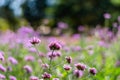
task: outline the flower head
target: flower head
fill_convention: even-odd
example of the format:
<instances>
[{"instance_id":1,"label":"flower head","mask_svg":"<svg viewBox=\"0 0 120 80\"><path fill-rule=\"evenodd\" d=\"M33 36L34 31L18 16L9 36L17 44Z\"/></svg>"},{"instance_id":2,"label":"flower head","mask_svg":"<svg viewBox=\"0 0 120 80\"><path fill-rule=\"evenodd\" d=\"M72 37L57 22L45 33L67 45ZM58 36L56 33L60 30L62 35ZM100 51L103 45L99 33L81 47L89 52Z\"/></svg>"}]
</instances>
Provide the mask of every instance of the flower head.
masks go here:
<instances>
[{"instance_id":1,"label":"flower head","mask_svg":"<svg viewBox=\"0 0 120 80\"><path fill-rule=\"evenodd\" d=\"M44 72L44 74L42 76L43 79L50 79L51 78L51 74L50 74L46 72Z\"/></svg>"},{"instance_id":2,"label":"flower head","mask_svg":"<svg viewBox=\"0 0 120 80\"><path fill-rule=\"evenodd\" d=\"M74 70L74 73L73 74L78 78L83 76L83 72L80 70Z\"/></svg>"},{"instance_id":3,"label":"flower head","mask_svg":"<svg viewBox=\"0 0 120 80\"><path fill-rule=\"evenodd\" d=\"M111 17L112 16L108 13L105 13L104 16L105 19L110 19Z\"/></svg>"},{"instance_id":4,"label":"flower head","mask_svg":"<svg viewBox=\"0 0 120 80\"><path fill-rule=\"evenodd\" d=\"M8 57L8 61L12 63L13 64L18 64L18 61L13 57Z\"/></svg>"},{"instance_id":5,"label":"flower head","mask_svg":"<svg viewBox=\"0 0 120 80\"><path fill-rule=\"evenodd\" d=\"M31 73L32 72L32 68L28 65L25 65L23 68L25 69L27 73Z\"/></svg>"},{"instance_id":6,"label":"flower head","mask_svg":"<svg viewBox=\"0 0 120 80\"><path fill-rule=\"evenodd\" d=\"M85 71L84 70L86 69L86 65L81 63L77 63L76 65L75 63L75 67L79 70Z\"/></svg>"},{"instance_id":7,"label":"flower head","mask_svg":"<svg viewBox=\"0 0 120 80\"><path fill-rule=\"evenodd\" d=\"M35 60L33 56L29 55L27 57L26 55L24 59L26 60L24 61L34 61Z\"/></svg>"},{"instance_id":8,"label":"flower head","mask_svg":"<svg viewBox=\"0 0 120 80\"><path fill-rule=\"evenodd\" d=\"M53 80L59 80L59 78L53 78Z\"/></svg>"},{"instance_id":9,"label":"flower head","mask_svg":"<svg viewBox=\"0 0 120 80\"><path fill-rule=\"evenodd\" d=\"M89 71L91 74L95 75L97 72L98 71L94 68L90 68Z\"/></svg>"},{"instance_id":10,"label":"flower head","mask_svg":"<svg viewBox=\"0 0 120 80\"><path fill-rule=\"evenodd\" d=\"M15 76L9 76L10 80L17 80Z\"/></svg>"},{"instance_id":11,"label":"flower head","mask_svg":"<svg viewBox=\"0 0 120 80\"><path fill-rule=\"evenodd\" d=\"M6 72L6 68L1 64L0 65L0 71L5 72Z\"/></svg>"},{"instance_id":12,"label":"flower head","mask_svg":"<svg viewBox=\"0 0 120 80\"><path fill-rule=\"evenodd\" d=\"M49 45L50 50L60 50L61 46L59 43L54 41L55 42L51 42Z\"/></svg>"},{"instance_id":13,"label":"flower head","mask_svg":"<svg viewBox=\"0 0 120 80\"><path fill-rule=\"evenodd\" d=\"M0 75L0 79L5 79L7 77L5 75L1 74Z\"/></svg>"},{"instance_id":14,"label":"flower head","mask_svg":"<svg viewBox=\"0 0 120 80\"><path fill-rule=\"evenodd\" d=\"M71 70L71 66L69 65L64 65L63 68L67 71Z\"/></svg>"},{"instance_id":15,"label":"flower head","mask_svg":"<svg viewBox=\"0 0 120 80\"><path fill-rule=\"evenodd\" d=\"M39 80L39 78L35 76L30 76L30 79L28 80Z\"/></svg>"},{"instance_id":16,"label":"flower head","mask_svg":"<svg viewBox=\"0 0 120 80\"><path fill-rule=\"evenodd\" d=\"M41 41L39 38L35 37L33 37L30 41L30 43L34 45L40 43Z\"/></svg>"},{"instance_id":17,"label":"flower head","mask_svg":"<svg viewBox=\"0 0 120 80\"><path fill-rule=\"evenodd\" d=\"M69 56L70 57L65 57L65 58L68 64L69 62L69 65L72 61L72 58Z\"/></svg>"}]
</instances>

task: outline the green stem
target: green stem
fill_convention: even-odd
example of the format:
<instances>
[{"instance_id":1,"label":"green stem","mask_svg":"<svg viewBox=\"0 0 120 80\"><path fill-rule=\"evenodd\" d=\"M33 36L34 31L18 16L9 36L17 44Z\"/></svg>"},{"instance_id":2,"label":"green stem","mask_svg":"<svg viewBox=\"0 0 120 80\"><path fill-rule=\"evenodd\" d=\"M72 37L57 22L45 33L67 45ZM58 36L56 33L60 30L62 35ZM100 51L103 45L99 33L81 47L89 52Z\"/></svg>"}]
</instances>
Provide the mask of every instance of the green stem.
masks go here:
<instances>
[{"instance_id":1,"label":"green stem","mask_svg":"<svg viewBox=\"0 0 120 80\"><path fill-rule=\"evenodd\" d=\"M39 56L39 51L36 45L34 45L34 46L37 51L36 54L37 52L38 58ZM43 65L45 63L43 59L42 58L40 59L42 62Z\"/></svg>"},{"instance_id":2,"label":"green stem","mask_svg":"<svg viewBox=\"0 0 120 80\"><path fill-rule=\"evenodd\" d=\"M51 68L52 58L50 58L49 68L49 72L51 72ZM54 51L53 49L52 52L52 56L54 52Z\"/></svg>"}]
</instances>

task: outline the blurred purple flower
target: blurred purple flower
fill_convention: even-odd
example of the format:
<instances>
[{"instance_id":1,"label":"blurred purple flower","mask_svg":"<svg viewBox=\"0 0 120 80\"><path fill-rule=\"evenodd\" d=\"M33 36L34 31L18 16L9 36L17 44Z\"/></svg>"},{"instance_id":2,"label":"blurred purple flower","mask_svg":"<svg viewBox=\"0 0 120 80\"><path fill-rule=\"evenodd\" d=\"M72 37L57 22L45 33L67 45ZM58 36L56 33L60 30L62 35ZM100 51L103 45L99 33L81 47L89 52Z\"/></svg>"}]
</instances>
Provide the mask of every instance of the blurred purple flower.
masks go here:
<instances>
[{"instance_id":1,"label":"blurred purple flower","mask_svg":"<svg viewBox=\"0 0 120 80\"><path fill-rule=\"evenodd\" d=\"M9 76L9 79L12 80L17 80L15 76Z\"/></svg>"},{"instance_id":2,"label":"blurred purple flower","mask_svg":"<svg viewBox=\"0 0 120 80\"><path fill-rule=\"evenodd\" d=\"M83 72L80 70L74 70L73 74L78 78L83 76Z\"/></svg>"},{"instance_id":3,"label":"blurred purple flower","mask_svg":"<svg viewBox=\"0 0 120 80\"><path fill-rule=\"evenodd\" d=\"M35 76L30 76L30 79L28 80L39 80L39 78Z\"/></svg>"},{"instance_id":4,"label":"blurred purple flower","mask_svg":"<svg viewBox=\"0 0 120 80\"><path fill-rule=\"evenodd\" d=\"M75 67L79 70L85 71L84 70L86 69L86 65L81 63L77 63L76 65L75 63Z\"/></svg>"},{"instance_id":5,"label":"blurred purple flower","mask_svg":"<svg viewBox=\"0 0 120 80\"><path fill-rule=\"evenodd\" d=\"M81 38L80 37L80 34L73 34L72 38L77 39Z\"/></svg>"},{"instance_id":6,"label":"blurred purple flower","mask_svg":"<svg viewBox=\"0 0 120 80\"><path fill-rule=\"evenodd\" d=\"M57 57L56 52L48 52L47 54L50 59L55 59L53 58Z\"/></svg>"},{"instance_id":7,"label":"blurred purple flower","mask_svg":"<svg viewBox=\"0 0 120 80\"><path fill-rule=\"evenodd\" d=\"M104 47L105 47L106 49L107 45L104 41L99 41L98 44L99 46Z\"/></svg>"},{"instance_id":8,"label":"blurred purple flower","mask_svg":"<svg viewBox=\"0 0 120 80\"><path fill-rule=\"evenodd\" d=\"M1 80L6 79L6 76L2 74L0 74L0 79L3 79Z\"/></svg>"},{"instance_id":9,"label":"blurred purple flower","mask_svg":"<svg viewBox=\"0 0 120 80\"><path fill-rule=\"evenodd\" d=\"M69 65L72 61L72 57L70 56L69 56L65 57L65 58L68 64L69 62Z\"/></svg>"},{"instance_id":10,"label":"blurred purple flower","mask_svg":"<svg viewBox=\"0 0 120 80\"><path fill-rule=\"evenodd\" d=\"M8 66L7 69L7 71L11 72L12 71L12 67L10 66Z\"/></svg>"},{"instance_id":11,"label":"blurred purple flower","mask_svg":"<svg viewBox=\"0 0 120 80\"><path fill-rule=\"evenodd\" d=\"M26 60L24 61L34 61L35 59L33 56L29 55L27 57L26 55L24 59Z\"/></svg>"},{"instance_id":12,"label":"blurred purple flower","mask_svg":"<svg viewBox=\"0 0 120 80\"><path fill-rule=\"evenodd\" d=\"M42 68L44 69L48 69L49 67L49 65L47 64L42 64Z\"/></svg>"},{"instance_id":13,"label":"blurred purple flower","mask_svg":"<svg viewBox=\"0 0 120 80\"><path fill-rule=\"evenodd\" d=\"M0 60L3 61L4 61L4 57L0 52Z\"/></svg>"},{"instance_id":14,"label":"blurred purple flower","mask_svg":"<svg viewBox=\"0 0 120 80\"><path fill-rule=\"evenodd\" d=\"M31 44L36 45L34 44L39 44L41 41L39 38L35 37L33 37L30 41Z\"/></svg>"},{"instance_id":15,"label":"blurred purple flower","mask_svg":"<svg viewBox=\"0 0 120 80\"><path fill-rule=\"evenodd\" d=\"M59 78L53 78L53 80L59 80Z\"/></svg>"},{"instance_id":16,"label":"blurred purple flower","mask_svg":"<svg viewBox=\"0 0 120 80\"><path fill-rule=\"evenodd\" d=\"M120 60L116 61L116 62L115 66L118 67L120 66Z\"/></svg>"},{"instance_id":17,"label":"blurred purple flower","mask_svg":"<svg viewBox=\"0 0 120 80\"><path fill-rule=\"evenodd\" d=\"M117 28L118 27L118 23L116 22L114 22L113 25L114 28Z\"/></svg>"},{"instance_id":18,"label":"blurred purple flower","mask_svg":"<svg viewBox=\"0 0 120 80\"><path fill-rule=\"evenodd\" d=\"M28 48L29 52L34 53L38 52L37 51L35 48L31 47L32 48Z\"/></svg>"},{"instance_id":19,"label":"blurred purple flower","mask_svg":"<svg viewBox=\"0 0 120 80\"><path fill-rule=\"evenodd\" d=\"M98 71L94 68L90 68L89 71L91 74L95 75L97 72Z\"/></svg>"},{"instance_id":20,"label":"blurred purple flower","mask_svg":"<svg viewBox=\"0 0 120 80\"><path fill-rule=\"evenodd\" d=\"M10 56L9 58L8 56L8 61L11 62L11 63L16 65L17 63L18 65L18 62L15 58Z\"/></svg>"},{"instance_id":21,"label":"blurred purple flower","mask_svg":"<svg viewBox=\"0 0 120 80\"><path fill-rule=\"evenodd\" d=\"M83 32L85 30L84 25L83 27L82 25L78 27L78 31L81 32Z\"/></svg>"},{"instance_id":22,"label":"blurred purple flower","mask_svg":"<svg viewBox=\"0 0 120 80\"><path fill-rule=\"evenodd\" d=\"M25 69L27 73L31 73L32 71L32 70L31 66L27 65L26 64L23 68Z\"/></svg>"},{"instance_id":23,"label":"blurred purple flower","mask_svg":"<svg viewBox=\"0 0 120 80\"><path fill-rule=\"evenodd\" d=\"M71 70L72 67L69 65L66 64L62 67L67 71Z\"/></svg>"},{"instance_id":24,"label":"blurred purple flower","mask_svg":"<svg viewBox=\"0 0 120 80\"><path fill-rule=\"evenodd\" d=\"M110 19L111 17L112 16L108 13L105 13L104 16L105 19Z\"/></svg>"},{"instance_id":25,"label":"blurred purple flower","mask_svg":"<svg viewBox=\"0 0 120 80\"><path fill-rule=\"evenodd\" d=\"M120 16L118 16L118 22L120 22Z\"/></svg>"},{"instance_id":26,"label":"blurred purple flower","mask_svg":"<svg viewBox=\"0 0 120 80\"><path fill-rule=\"evenodd\" d=\"M51 74L50 74L46 72L44 72L44 74L42 76L43 79L50 79L51 78Z\"/></svg>"},{"instance_id":27,"label":"blurred purple flower","mask_svg":"<svg viewBox=\"0 0 120 80\"><path fill-rule=\"evenodd\" d=\"M0 71L5 72L6 72L6 68L1 64L0 65Z\"/></svg>"},{"instance_id":28,"label":"blurred purple flower","mask_svg":"<svg viewBox=\"0 0 120 80\"><path fill-rule=\"evenodd\" d=\"M68 51L69 53L70 49L69 47L63 47L63 51L64 49L67 53Z\"/></svg>"},{"instance_id":29,"label":"blurred purple flower","mask_svg":"<svg viewBox=\"0 0 120 80\"><path fill-rule=\"evenodd\" d=\"M68 28L68 24L63 22L59 22L58 24L58 28L63 29L64 29Z\"/></svg>"},{"instance_id":30,"label":"blurred purple flower","mask_svg":"<svg viewBox=\"0 0 120 80\"><path fill-rule=\"evenodd\" d=\"M55 41L51 42L49 45L49 49L52 50L60 50L61 48L61 46L59 42Z\"/></svg>"},{"instance_id":31,"label":"blurred purple flower","mask_svg":"<svg viewBox=\"0 0 120 80\"><path fill-rule=\"evenodd\" d=\"M73 48L72 46L72 51L78 52L81 51L81 47L79 46L74 46Z\"/></svg>"}]
</instances>

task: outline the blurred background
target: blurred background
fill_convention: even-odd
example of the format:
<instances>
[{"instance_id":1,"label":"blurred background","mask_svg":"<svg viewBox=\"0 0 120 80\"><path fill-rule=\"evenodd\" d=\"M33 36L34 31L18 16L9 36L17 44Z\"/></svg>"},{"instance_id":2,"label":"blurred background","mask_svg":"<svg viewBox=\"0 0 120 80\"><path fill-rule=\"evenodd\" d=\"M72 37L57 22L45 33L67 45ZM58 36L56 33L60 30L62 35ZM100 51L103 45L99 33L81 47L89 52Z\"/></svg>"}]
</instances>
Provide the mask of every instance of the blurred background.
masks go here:
<instances>
[{"instance_id":1,"label":"blurred background","mask_svg":"<svg viewBox=\"0 0 120 80\"><path fill-rule=\"evenodd\" d=\"M3 31L10 29L14 31L16 31L19 27L24 26L30 26L34 28L36 30L43 29L41 30L45 32L43 33L49 34L50 32L50 30L52 30L56 29L57 32L59 32L57 28L68 29L69 32L75 33L79 30L83 30L85 28L93 28L97 26L95 25L102 25L102 27L105 27L105 23L105 19L103 15L108 12L111 16L109 22L110 24L107 26L106 27L110 27L111 29L112 23L117 22L117 19L120 14L120 0L0 0L0 30Z\"/></svg>"}]
</instances>

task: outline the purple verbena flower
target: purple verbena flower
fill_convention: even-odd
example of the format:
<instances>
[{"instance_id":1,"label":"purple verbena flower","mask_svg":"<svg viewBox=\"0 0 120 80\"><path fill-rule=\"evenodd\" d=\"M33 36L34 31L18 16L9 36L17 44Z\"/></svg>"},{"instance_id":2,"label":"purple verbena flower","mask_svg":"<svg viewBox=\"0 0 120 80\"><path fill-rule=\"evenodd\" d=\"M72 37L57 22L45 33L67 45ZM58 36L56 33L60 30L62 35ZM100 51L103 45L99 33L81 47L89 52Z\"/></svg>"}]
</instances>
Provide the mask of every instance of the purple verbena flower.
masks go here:
<instances>
[{"instance_id":1,"label":"purple verbena flower","mask_svg":"<svg viewBox=\"0 0 120 80\"><path fill-rule=\"evenodd\" d=\"M67 71L71 70L71 66L70 65L66 65L66 64L62 67Z\"/></svg>"},{"instance_id":2,"label":"purple verbena flower","mask_svg":"<svg viewBox=\"0 0 120 80\"><path fill-rule=\"evenodd\" d=\"M44 74L42 76L43 79L50 79L51 78L51 74L50 74L46 72L44 72Z\"/></svg>"},{"instance_id":3,"label":"purple verbena flower","mask_svg":"<svg viewBox=\"0 0 120 80\"><path fill-rule=\"evenodd\" d=\"M78 78L83 76L83 71L79 70L74 70L73 74Z\"/></svg>"},{"instance_id":4,"label":"purple verbena flower","mask_svg":"<svg viewBox=\"0 0 120 80\"><path fill-rule=\"evenodd\" d=\"M6 76L2 74L0 74L0 79L2 79L2 80L6 78Z\"/></svg>"},{"instance_id":5,"label":"purple verbena flower","mask_svg":"<svg viewBox=\"0 0 120 80\"><path fill-rule=\"evenodd\" d=\"M42 64L42 68L45 69L49 69L49 65L47 64Z\"/></svg>"},{"instance_id":6,"label":"purple verbena flower","mask_svg":"<svg viewBox=\"0 0 120 80\"><path fill-rule=\"evenodd\" d=\"M27 65L26 64L23 68L25 69L27 73L31 73L32 71L32 70L31 66Z\"/></svg>"},{"instance_id":7,"label":"purple verbena flower","mask_svg":"<svg viewBox=\"0 0 120 80\"><path fill-rule=\"evenodd\" d=\"M9 79L12 80L17 80L15 76L9 76Z\"/></svg>"},{"instance_id":8,"label":"purple verbena flower","mask_svg":"<svg viewBox=\"0 0 120 80\"><path fill-rule=\"evenodd\" d=\"M59 22L58 24L58 28L63 29L64 29L68 28L68 24L63 22Z\"/></svg>"},{"instance_id":9,"label":"purple verbena flower","mask_svg":"<svg viewBox=\"0 0 120 80\"><path fill-rule=\"evenodd\" d=\"M8 61L11 62L11 63L16 65L17 63L18 65L18 62L15 58L10 56L9 58L8 56Z\"/></svg>"},{"instance_id":10,"label":"purple verbena flower","mask_svg":"<svg viewBox=\"0 0 120 80\"><path fill-rule=\"evenodd\" d=\"M34 61L35 60L33 56L29 55L27 57L26 55L24 59L26 60L24 61Z\"/></svg>"},{"instance_id":11,"label":"purple verbena flower","mask_svg":"<svg viewBox=\"0 0 120 80\"><path fill-rule=\"evenodd\" d=\"M67 57L69 56L65 57L65 58L68 64L69 62L69 65L72 61L72 60L71 56Z\"/></svg>"},{"instance_id":12,"label":"purple verbena flower","mask_svg":"<svg viewBox=\"0 0 120 80\"><path fill-rule=\"evenodd\" d=\"M95 68L90 68L89 70L89 74L90 73L94 75L98 72L97 71Z\"/></svg>"},{"instance_id":13,"label":"purple verbena flower","mask_svg":"<svg viewBox=\"0 0 120 80\"><path fill-rule=\"evenodd\" d=\"M41 41L39 38L35 37L33 37L30 41L30 43L34 45L40 43Z\"/></svg>"},{"instance_id":14,"label":"purple verbena flower","mask_svg":"<svg viewBox=\"0 0 120 80\"><path fill-rule=\"evenodd\" d=\"M6 68L1 64L0 65L0 71L5 72L6 72Z\"/></svg>"},{"instance_id":15,"label":"purple verbena flower","mask_svg":"<svg viewBox=\"0 0 120 80\"><path fill-rule=\"evenodd\" d=\"M39 78L35 76L30 76L30 79L28 80L39 80Z\"/></svg>"},{"instance_id":16,"label":"purple verbena flower","mask_svg":"<svg viewBox=\"0 0 120 80\"><path fill-rule=\"evenodd\" d=\"M50 50L60 50L61 46L60 43L59 43L55 41L54 41L50 43L49 46Z\"/></svg>"},{"instance_id":17,"label":"purple verbena flower","mask_svg":"<svg viewBox=\"0 0 120 80\"><path fill-rule=\"evenodd\" d=\"M112 16L108 13L105 13L104 16L105 19L110 19L111 17Z\"/></svg>"},{"instance_id":18,"label":"purple verbena flower","mask_svg":"<svg viewBox=\"0 0 120 80\"><path fill-rule=\"evenodd\" d=\"M75 63L75 67L79 70L85 71L84 70L86 69L86 65L81 63L77 63L76 65Z\"/></svg>"},{"instance_id":19,"label":"purple verbena flower","mask_svg":"<svg viewBox=\"0 0 120 80\"><path fill-rule=\"evenodd\" d=\"M59 78L53 78L53 80L59 80Z\"/></svg>"}]
</instances>

